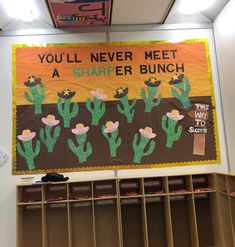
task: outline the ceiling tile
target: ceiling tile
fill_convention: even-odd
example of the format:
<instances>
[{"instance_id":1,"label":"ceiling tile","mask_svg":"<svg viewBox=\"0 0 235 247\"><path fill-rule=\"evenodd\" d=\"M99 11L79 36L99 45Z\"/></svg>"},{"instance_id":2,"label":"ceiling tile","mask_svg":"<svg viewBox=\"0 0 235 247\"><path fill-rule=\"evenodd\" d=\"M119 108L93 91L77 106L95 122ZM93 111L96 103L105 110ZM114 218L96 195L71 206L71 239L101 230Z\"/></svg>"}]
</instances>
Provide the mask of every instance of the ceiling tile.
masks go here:
<instances>
[{"instance_id":1,"label":"ceiling tile","mask_svg":"<svg viewBox=\"0 0 235 247\"><path fill-rule=\"evenodd\" d=\"M177 0L173 6L165 22L167 24L189 23L198 23L213 22L213 21L218 14L229 1L230 0L215 0L213 1L213 5L208 9L204 11L191 15L187 15L183 14L179 11L179 7L181 2L181 0ZM193 0L196 1L198 0Z\"/></svg>"},{"instance_id":2,"label":"ceiling tile","mask_svg":"<svg viewBox=\"0 0 235 247\"><path fill-rule=\"evenodd\" d=\"M117 0L113 0L113 6L112 17L111 21L112 25L133 24L154 24L152 23L160 24L163 19L170 6L173 1L171 0Z\"/></svg>"}]
</instances>

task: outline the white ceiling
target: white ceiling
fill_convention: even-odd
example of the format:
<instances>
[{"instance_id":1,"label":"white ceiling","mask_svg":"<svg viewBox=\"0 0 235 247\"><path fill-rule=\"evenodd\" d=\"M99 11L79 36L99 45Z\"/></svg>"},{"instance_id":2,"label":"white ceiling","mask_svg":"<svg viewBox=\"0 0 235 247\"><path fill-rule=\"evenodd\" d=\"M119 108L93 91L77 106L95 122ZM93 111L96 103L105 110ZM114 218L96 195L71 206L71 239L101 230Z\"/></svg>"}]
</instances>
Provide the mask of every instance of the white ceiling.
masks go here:
<instances>
[{"instance_id":1,"label":"white ceiling","mask_svg":"<svg viewBox=\"0 0 235 247\"><path fill-rule=\"evenodd\" d=\"M214 4L211 8L206 11L197 14L191 15L182 15L178 10L179 5L181 0L113 0L113 4L111 14L111 25L114 26L118 25L147 24L162 24L197 23L211 23L215 19L218 14L229 1L230 0L214 0ZM31 23L24 23L18 20L8 17L0 3L0 27L3 31L6 30L15 30L31 28L50 28L54 29L53 22L45 0L34 0L37 6L39 11L39 19L34 21Z\"/></svg>"}]
</instances>

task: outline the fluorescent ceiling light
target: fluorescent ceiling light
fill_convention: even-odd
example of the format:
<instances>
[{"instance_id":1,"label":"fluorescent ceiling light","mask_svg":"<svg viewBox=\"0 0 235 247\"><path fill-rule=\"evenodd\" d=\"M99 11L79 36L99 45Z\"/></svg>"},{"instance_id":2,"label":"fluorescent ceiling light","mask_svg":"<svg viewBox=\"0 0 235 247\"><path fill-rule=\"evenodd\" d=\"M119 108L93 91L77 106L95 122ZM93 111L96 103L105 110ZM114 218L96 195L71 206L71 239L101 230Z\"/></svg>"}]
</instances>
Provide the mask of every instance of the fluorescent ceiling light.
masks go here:
<instances>
[{"instance_id":1,"label":"fluorescent ceiling light","mask_svg":"<svg viewBox=\"0 0 235 247\"><path fill-rule=\"evenodd\" d=\"M37 18L39 14L36 6L34 0L0 0L0 1L6 12L10 17L22 20L24 22L30 22Z\"/></svg>"},{"instance_id":2,"label":"fluorescent ceiling light","mask_svg":"<svg viewBox=\"0 0 235 247\"><path fill-rule=\"evenodd\" d=\"M212 6L212 5L214 2L214 0L181 0L179 7L179 12L180 12L187 15L192 15L196 13L207 9Z\"/></svg>"}]
</instances>

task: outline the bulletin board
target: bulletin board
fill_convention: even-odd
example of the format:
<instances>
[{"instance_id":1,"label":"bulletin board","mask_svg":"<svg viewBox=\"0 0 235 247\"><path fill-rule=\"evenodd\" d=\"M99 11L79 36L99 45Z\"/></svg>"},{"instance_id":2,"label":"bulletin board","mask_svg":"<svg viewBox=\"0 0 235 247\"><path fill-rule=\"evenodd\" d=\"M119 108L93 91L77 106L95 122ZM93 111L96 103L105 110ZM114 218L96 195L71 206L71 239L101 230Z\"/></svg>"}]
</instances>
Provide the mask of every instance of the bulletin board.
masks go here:
<instances>
[{"instance_id":1,"label":"bulletin board","mask_svg":"<svg viewBox=\"0 0 235 247\"><path fill-rule=\"evenodd\" d=\"M166 41L133 42L129 43L71 44L49 44L41 46L13 45L13 174L41 173L52 171L60 172L109 169L150 168L208 164L220 164L220 155L215 102L208 44L208 39L201 40L190 40L179 43L170 43Z\"/></svg>"}]
</instances>

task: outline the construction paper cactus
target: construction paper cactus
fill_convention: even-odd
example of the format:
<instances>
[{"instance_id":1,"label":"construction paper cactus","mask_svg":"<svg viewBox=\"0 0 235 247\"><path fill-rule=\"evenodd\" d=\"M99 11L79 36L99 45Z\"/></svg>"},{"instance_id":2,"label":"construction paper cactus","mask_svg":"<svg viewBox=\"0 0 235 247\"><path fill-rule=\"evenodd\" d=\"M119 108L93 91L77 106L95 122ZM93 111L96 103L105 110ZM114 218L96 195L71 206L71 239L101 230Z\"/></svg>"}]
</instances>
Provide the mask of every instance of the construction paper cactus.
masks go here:
<instances>
[{"instance_id":1,"label":"construction paper cactus","mask_svg":"<svg viewBox=\"0 0 235 247\"><path fill-rule=\"evenodd\" d=\"M53 149L56 142L57 141L60 134L61 130L60 126L57 126L55 125L58 125L60 121L55 119L55 116L53 115L48 115L47 118L42 118L42 121L45 125L45 129L43 128L40 129L40 138L42 142L46 145L48 152L53 152ZM54 126L55 126L54 130L52 134L52 131Z\"/></svg>"},{"instance_id":2,"label":"construction paper cactus","mask_svg":"<svg viewBox=\"0 0 235 247\"><path fill-rule=\"evenodd\" d=\"M139 129L140 135L140 139L138 144L138 134L137 132L134 136L133 142L134 156L133 162L136 163L141 163L141 161L142 157L151 155L153 152L155 148L155 141L150 139L152 139L155 138L156 134L154 133L153 132L152 128L148 127L144 128L146 129ZM149 143L149 145L148 149L145 153L146 148Z\"/></svg>"},{"instance_id":3,"label":"construction paper cactus","mask_svg":"<svg viewBox=\"0 0 235 247\"><path fill-rule=\"evenodd\" d=\"M33 151L33 147L32 140L36 135L36 133L34 132L32 132L28 129L24 130L23 130L22 134L17 136L18 139L22 141L24 148L24 150L19 142L17 142L16 147L17 145L17 150L20 155L26 159L27 165L29 170L33 170L35 169L35 165L34 160L38 155L40 151L40 141L38 140L37 139L36 144L35 151Z\"/></svg>"},{"instance_id":4,"label":"construction paper cactus","mask_svg":"<svg viewBox=\"0 0 235 247\"><path fill-rule=\"evenodd\" d=\"M145 103L145 112L151 112L153 108L159 105L161 100L161 93L160 95L159 93L157 98L155 98L156 96L158 87L161 83L162 82L158 80L154 77L150 77L148 81L145 81L145 85L147 86L148 94L148 98L147 96L144 88L141 88L141 95Z\"/></svg>"},{"instance_id":5,"label":"construction paper cactus","mask_svg":"<svg viewBox=\"0 0 235 247\"><path fill-rule=\"evenodd\" d=\"M180 115L178 110L172 110L171 112L167 112L162 118L162 126L163 130L167 133L167 137L166 146L168 148L172 148L174 142L179 140L180 137L182 132L182 126L180 125L176 126L178 122L179 121L183 119L185 117L182 115Z\"/></svg>"},{"instance_id":6,"label":"construction paper cactus","mask_svg":"<svg viewBox=\"0 0 235 247\"><path fill-rule=\"evenodd\" d=\"M34 104L35 114L41 114L42 112L42 108L41 103L44 101L45 97L45 89L41 81L41 78L37 78L34 76L29 76L27 82L24 82L24 85L27 86L32 96L30 96L29 92L25 92L24 95L27 101L28 101L33 104ZM39 88L40 90L40 91L38 90Z\"/></svg>"},{"instance_id":7,"label":"construction paper cactus","mask_svg":"<svg viewBox=\"0 0 235 247\"><path fill-rule=\"evenodd\" d=\"M120 100L122 104L122 108L118 103L117 108L117 109L120 113L125 115L128 123L132 123L135 112L134 106L136 105L137 101L135 98L133 99L131 104L129 104L128 98L127 93L128 95L129 90L130 89L126 88L119 87L116 91L116 95L115 93L114 97Z\"/></svg>"},{"instance_id":8,"label":"construction paper cactus","mask_svg":"<svg viewBox=\"0 0 235 247\"><path fill-rule=\"evenodd\" d=\"M188 96L191 90L191 87L188 78L184 77L184 75L182 74L178 76L176 73L172 78L169 83L170 85L174 85L176 88L175 90L174 87L171 91L172 95L178 99L181 103L184 109L188 108L192 105L191 104L189 100Z\"/></svg>"},{"instance_id":9,"label":"construction paper cactus","mask_svg":"<svg viewBox=\"0 0 235 247\"><path fill-rule=\"evenodd\" d=\"M92 148L91 143L86 141L87 137L87 135L86 133L88 132L89 128L87 125L86 127L82 124L80 123L76 125L76 128L71 130L74 135L75 133L75 137L78 145L76 146L74 142L70 139L69 138L67 142L69 147L72 151L77 157L80 163L86 162L88 157L92 154Z\"/></svg>"},{"instance_id":10,"label":"construction paper cactus","mask_svg":"<svg viewBox=\"0 0 235 247\"><path fill-rule=\"evenodd\" d=\"M91 113L92 119L91 124L94 125L98 125L101 118L104 115L105 111L105 104L103 101L107 96L102 89L97 89L93 91L91 91L91 95L93 96L93 108L92 105L92 101L89 99L87 99L86 103L86 107L89 112Z\"/></svg>"},{"instance_id":11,"label":"construction paper cactus","mask_svg":"<svg viewBox=\"0 0 235 247\"><path fill-rule=\"evenodd\" d=\"M73 98L75 94L75 92L72 92L68 89L66 89L59 93L56 94L60 97L57 102L57 106L59 114L62 116L63 120L64 128L69 128L71 119L77 116L78 112L78 104L76 103L71 103L72 96ZM72 104L73 106L72 111L70 111L71 105Z\"/></svg>"},{"instance_id":12,"label":"construction paper cactus","mask_svg":"<svg viewBox=\"0 0 235 247\"><path fill-rule=\"evenodd\" d=\"M109 142L110 154L111 157L115 157L117 156L116 153L117 149L121 144L121 137L118 137L119 133L118 126L119 128L119 123L118 121L114 123L111 121L109 121L106 123L107 124L102 126L102 133L104 136L108 141Z\"/></svg>"}]
</instances>

